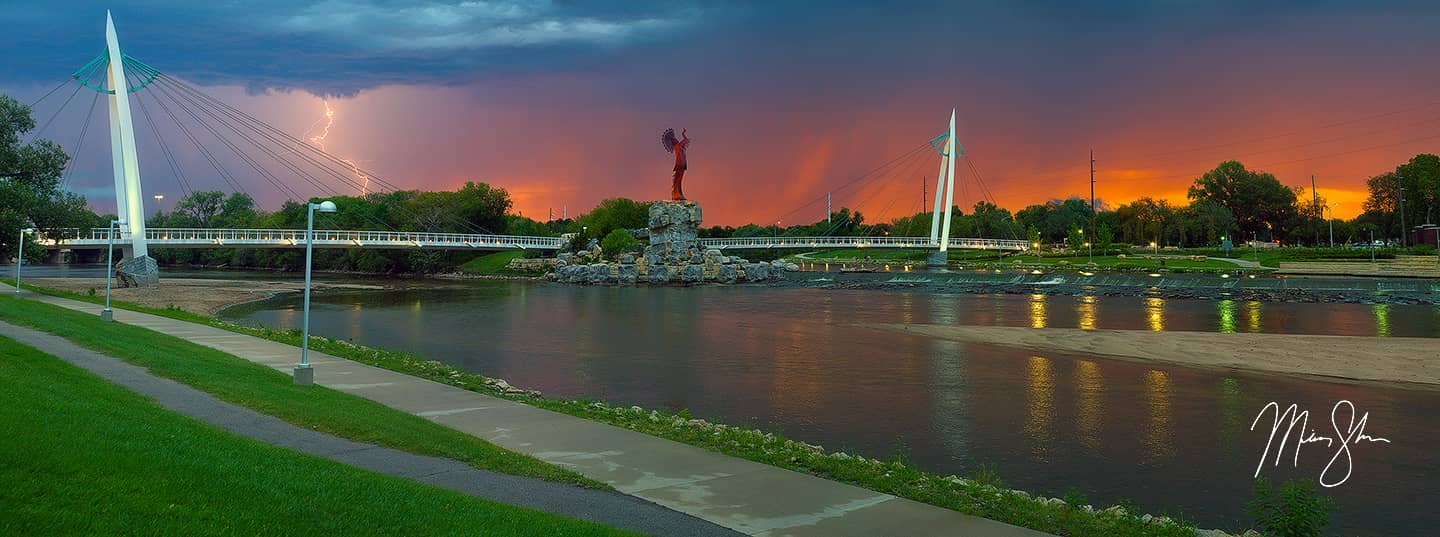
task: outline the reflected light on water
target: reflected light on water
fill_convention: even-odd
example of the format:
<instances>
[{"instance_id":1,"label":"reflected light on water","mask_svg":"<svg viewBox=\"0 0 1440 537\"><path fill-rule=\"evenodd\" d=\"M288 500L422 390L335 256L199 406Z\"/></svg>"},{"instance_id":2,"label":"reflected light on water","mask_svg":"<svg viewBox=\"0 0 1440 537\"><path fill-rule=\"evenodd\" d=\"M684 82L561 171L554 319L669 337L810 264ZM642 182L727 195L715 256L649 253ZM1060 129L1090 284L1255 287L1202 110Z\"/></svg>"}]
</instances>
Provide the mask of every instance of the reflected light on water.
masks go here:
<instances>
[{"instance_id":1,"label":"reflected light on water","mask_svg":"<svg viewBox=\"0 0 1440 537\"><path fill-rule=\"evenodd\" d=\"M1088 360L1076 360L1075 376L1077 388L1078 439L1090 455L1096 456L1100 455L1101 436L1103 381L1098 363Z\"/></svg>"},{"instance_id":2,"label":"reflected light on water","mask_svg":"<svg viewBox=\"0 0 1440 537\"><path fill-rule=\"evenodd\" d=\"M1390 327L1389 312L1390 308L1389 304L1375 304L1372 309L1374 313L1376 326L1376 335L1382 337L1389 337L1391 332Z\"/></svg>"},{"instance_id":3,"label":"reflected light on water","mask_svg":"<svg viewBox=\"0 0 1440 537\"><path fill-rule=\"evenodd\" d=\"M1243 415L1241 392L1239 381L1233 378L1226 377L1220 380L1218 402L1220 417L1220 425L1219 436L1223 453L1231 456L1235 455L1238 442L1236 441L1246 429L1246 419Z\"/></svg>"},{"instance_id":4,"label":"reflected light on water","mask_svg":"<svg viewBox=\"0 0 1440 537\"><path fill-rule=\"evenodd\" d=\"M1150 331L1164 331L1164 311L1165 301L1157 297L1145 298L1145 308L1147 315L1147 324Z\"/></svg>"},{"instance_id":5,"label":"reflected light on water","mask_svg":"<svg viewBox=\"0 0 1440 537\"><path fill-rule=\"evenodd\" d=\"M1077 304L1078 322L1078 328L1085 330L1094 330L1096 327L1096 298L1093 296L1083 296Z\"/></svg>"},{"instance_id":6,"label":"reflected light on water","mask_svg":"<svg viewBox=\"0 0 1440 537\"><path fill-rule=\"evenodd\" d=\"M1042 462L1048 461L1054 442L1053 428L1054 418L1054 374L1051 362L1048 358L1037 356L1030 356L1027 367L1027 401L1028 417L1023 431L1031 446L1031 453L1035 460Z\"/></svg>"},{"instance_id":7,"label":"reflected light on water","mask_svg":"<svg viewBox=\"0 0 1440 537\"><path fill-rule=\"evenodd\" d=\"M1173 437L1171 426L1171 388L1169 376L1166 372L1155 370L1148 370L1145 376L1145 390L1149 415L1149 425L1142 441L1146 462L1155 462L1174 456Z\"/></svg>"},{"instance_id":8,"label":"reflected light on water","mask_svg":"<svg viewBox=\"0 0 1440 537\"><path fill-rule=\"evenodd\" d=\"M1247 323L1247 328L1250 333L1259 333L1262 327L1261 323L1262 303L1258 301L1250 301L1246 303Z\"/></svg>"},{"instance_id":9,"label":"reflected light on water","mask_svg":"<svg viewBox=\"0 0 1440 537\"><path fill-rule=\"evenodd\" d=\"M1219 332L1224 333L1236 333L1235 314L1235 304L1233 300L1226 299L1217 302Z\"/></svg>"},{"instance_id":10,"label":"reflected light on water","mask_svg":"<svg viewBox=\"0 0 1440 537\"><path fill-rule=\"evenodd\" d=\"M1030 294L1029 311L1030 324L1031 328L1043 328L1047 327L1046 310L1047 303L1045 295L1039 294Z\"/></svg>"}]
</instances>

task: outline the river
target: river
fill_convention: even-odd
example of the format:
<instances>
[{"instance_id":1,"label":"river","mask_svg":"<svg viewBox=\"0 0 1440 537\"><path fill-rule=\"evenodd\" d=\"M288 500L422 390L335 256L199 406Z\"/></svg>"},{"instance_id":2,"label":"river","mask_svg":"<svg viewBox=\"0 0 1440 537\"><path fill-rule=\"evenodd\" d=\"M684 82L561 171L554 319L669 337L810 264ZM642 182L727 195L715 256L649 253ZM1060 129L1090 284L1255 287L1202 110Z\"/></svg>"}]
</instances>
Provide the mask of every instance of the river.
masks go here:
<instances>
[{"instance_id":1,"label":"river","mask_svg":"<svg viewBox=\"0 0 1440 537\"><path fill-rule=\"evenodd\" d=\"M430 284L390 291L336 291L317 294L312 305L312 333L378 347L405 350L560 397L591 397L617 404L690 409L695 416L770 430L835 449L886 459L899 449L930 472L965 475L979 464L993 464L1009 486L1056 497L1075 487L1100 508L1128 498L1148 513L1182 512L1204 527L1249 528L1244 502L1269 433L1249 427L1266 402L1297 403L1313 413L1312 428L1328 433L1330 408L1343 398L1370 414L1366 433L1392 440L1355 446L1353 476L1341 487L1324 489L1340 506L1330 529L1348 535L1423 535L1440 526L1434 477L1440 462L1440 392L1213 371L947 341L851 326L862 321L1115 329L1440 337L1440 307L1375 304L1308 304L1122 297L959 294L750 286L675 288L574 287L541 282L483 281ZM288 296L231 308L221 314L229 320L281 328L299 326L299 297ZM1315 480L1334 450L1313 443L1304 447L1298 468L1266 466L1267 477Z\"/></svg>"}]
</instances>

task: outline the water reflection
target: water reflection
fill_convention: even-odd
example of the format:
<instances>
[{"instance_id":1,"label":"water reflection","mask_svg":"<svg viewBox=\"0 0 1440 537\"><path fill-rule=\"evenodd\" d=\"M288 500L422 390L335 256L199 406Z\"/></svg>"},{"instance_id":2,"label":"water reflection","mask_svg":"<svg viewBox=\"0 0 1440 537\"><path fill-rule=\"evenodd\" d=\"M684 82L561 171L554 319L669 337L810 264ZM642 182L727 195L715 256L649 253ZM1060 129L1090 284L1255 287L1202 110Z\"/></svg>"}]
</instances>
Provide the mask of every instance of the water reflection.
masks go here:
<instances>
[{"instance_id":1,"label":"water reflection","mask_svg":"<svg viewBox=\"0 0 1440 537\"><path fill-rule=\"evenodd\" d=\"M1258 301L1248 301L1246 304L1246 310L1248 326L1249 333L1260 333L1262 326L1261 321L1262 303Z\"/></svg>"},{"instance_id":2,"label":"water reflection","mask_svg":"<svg viewBox=\"0 0 1440 537\"><path fill-rule=\"evenodd\" d=\"M1163 331L1165 323L1164 314L1165 300L1157 297L1152 297L1144 299L1147 325L1151 331Z\"/></svg>"},{"instance_id":3,"label":"water reflection","mask_svg":"<svg viewBox=\"0 0 1440 537\"><path fill-rule=\"evenodd\" d=\"M1377 335L1382 337L1386 337L1390 336L1390 323L1389 312L1390 308L1389 304L1374 304L1373 309L1375 319Z\"/></svg>"},{"instance_id":4,"label":"water reflection","mask_svg":"<svg viewBox=\"0 0 1440 537\"><path fill-rule=\"evenodd\" d=\"M1099 365L1092 360L1077 360L1075 364L1076 398L1078 439L1091 456L1100 456L1102 411L1103 382Z\"/></svg>"},{"instance_id":5,"label":"water reflection","mask_svg":"<svg viewBox=\"0 0 1440 537\"><path fill-rule=\"evenodd\" d=\"M1225 299L1217 302L1217 308L1219 319L1219 331L1223 333L1236 333L1235 314L1235 304L1233 300Z\"/></svg>"},{"instance_id":6,"label":"water reflection","mask_svg":"<svg viewBox=\"0 0 1440 537\"><path fill-rule=\"evenodd\" d=\"M973 436L969 423L973 413L969 400L969 384L965 368L966 362L962 344L951 340L932 339L931 343L934 347L931 371L934 388L932 392L934 411L932 415L934 429L942 434L941 440L952 459L970 460L970 442Z\"/></svg>"},{"instance_id":7,"label":"water reflection","mask_svg":"<svg viewBox=\"0 0 1440 537\"><path fill-rule=\"evenodd\" d=\"M1042 294L1030 294L1029 313L1030 324L1031 328L1046 328L1046 307L1047 303L1046 296Z\"/></svg>"},{"instance_id":8,"label":"water reflection","mask_svg":"<svg viewBox=\"0 0 1440 537\"><path fill-rule=\"evenodd\" d=\"M1052 452L1055 438L1053 432L1055 412L1053 403L1054 397L1054 375L1050 359L1039 356L1031 356L1028 361L1027 370L1027 383L1028 415L1024 430L1025 434L1029 440L1032 457L1039 462L1047 462Z\"/></svg>"},{"instance_id":9,"label":"water reflection","mask_svg":"<svg viewBox=\"0 0 1440 537\"><path fill-rule=\"evenodd\" d=\"M1078 322L1078 328L1085 330L1094 330L1096 327L1096 297L1091 295L1087 295L1080 298L1077 304Z\"/></svg>"},{"instance_id":10,"label":"water reflection","mask_svg":"<svg viewBox=\"0 0 1440 537\"><path fill-rule=\"evenodd\" d=\"M1238 381L1234 378L1226 377L1219 380L1219 394L1218 399L1220 426L1218 431L1224 455L1233 456L1237 454L1237 444L1236 440L1246 429L1245 417L1241 414L1247 410L1242 408L1241 388Z\"/></svg>"},{"instance_id":11,"label":"water reflection","mask_svg":"<svg viewBox=\"0 0 1440 537\"><path fill-rule=\"evenodd\" d=\"M1152 369L1146 372L1144 381L1146 401L1149 412L1149 423L1143 439L1144 457L1146 463L1155 463L1174 456L1174 444L1171 426L1171 389L1169 376L1166 372Z\"/></svg>"}]
</instances>

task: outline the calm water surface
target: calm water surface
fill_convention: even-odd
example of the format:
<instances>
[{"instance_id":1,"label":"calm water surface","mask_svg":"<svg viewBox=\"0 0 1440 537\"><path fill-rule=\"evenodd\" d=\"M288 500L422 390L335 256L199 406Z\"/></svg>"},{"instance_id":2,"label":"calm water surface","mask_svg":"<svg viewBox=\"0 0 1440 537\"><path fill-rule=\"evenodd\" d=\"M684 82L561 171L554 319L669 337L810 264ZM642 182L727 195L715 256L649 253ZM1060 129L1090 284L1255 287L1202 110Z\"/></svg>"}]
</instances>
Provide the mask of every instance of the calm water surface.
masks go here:
<instances>
[{"instance_id":1,"label":"calm water surface","mask_svg":"<svg viewBox=\"0 0 1440 537\"><path fill-rule=\"evenodd\" d=\"M1366 433L1391 439L1391 444L1361 444L1354 449L1354 476L1341 487L1326 490L1342 507L1331 528L1347 535L1431 535L1440 524L1435 480L1440 461L1440 392L1319 382L1271 376L1219 372L947 341L856 327L851 323L890 322L1084 328L1440 337L1440 308L1425 306L1275 303L1022 295L971 295L754 287L596 288L525 282L466 282L435 289L323 293L313 298L311 326L315 334L416 353L556 396L588 396L620 404L691 409L695 415L783 432L798 439L885 459L901 444L912 459L932 472L966 474L978 464L993 464L1011 486L1057 497L1075 486L1100 507L1128 498L1150 512L1179 509L1205 527L1249 527L1244 511L1250 481L1268 436L1248 428L1266 402L1298 403L1314 413L1313 427L1327 433L1330 408L1342 398L1371 413ZM298 297L287 297L227 310L232 320L283 328L298 327ZM1265 470L1271 477L1315 479L1333 451L1312 443L1303 450L1298 469Z\"/></svg>"}]
</instances>

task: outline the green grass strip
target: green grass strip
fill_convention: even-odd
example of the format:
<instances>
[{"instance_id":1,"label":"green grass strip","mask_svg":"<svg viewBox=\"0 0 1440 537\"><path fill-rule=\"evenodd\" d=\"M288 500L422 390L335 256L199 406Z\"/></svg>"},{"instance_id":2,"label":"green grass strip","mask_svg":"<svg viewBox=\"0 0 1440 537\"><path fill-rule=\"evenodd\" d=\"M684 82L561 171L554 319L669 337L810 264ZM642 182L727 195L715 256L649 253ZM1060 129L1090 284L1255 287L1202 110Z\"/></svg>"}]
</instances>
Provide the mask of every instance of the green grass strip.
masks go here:
<instances>
[{"instance_id":1,"label":"green grass strip","mask_svg":"<svg viewBox=\"0 0 1440 537\"><path fill-rule=\"evenodd\" d=\"M524 257L525 251L503 251L479 256L467 262L460 266L460 271L478 274L495 275L517 275L523 273L509 269L508 265L510 261Z\"/></svg>"},{"instance_id":2,"label":"green grass strip","mask_svg":"<svg viewBox=\"0 0 1440 537\"><path fill-rule=\"evenodd\" d=\"M104 323L96 316L34 301L5 297L0 300L0 318L10 323L36 328L70 340L79 345L148 369L154 374L195 387L218 398L311 429L360 442L370 443L418 454L456 459L482 469L604 489L609 486L529 456L502 449L484 440L362 397L319 386L296 387L289 375L226 353L144 328L120 323Z\"/></svg>"},{"instance_id":3,"label":"green grass strip","mask_svg":"<svg viewBox=\"0 0 1440 537\"><path fill-rule=\"evenodd\" d=\"M164 409L152 401L30 347L0 337L0 375L6 386L0 390L0 422L6 425L0 438L0 535L104 535L137 534L202 535L378 535L382 534L599 535L632 535L604 526L477 498L399 478L382 475L240 437Z\"/></svg>"}]
</instances>

